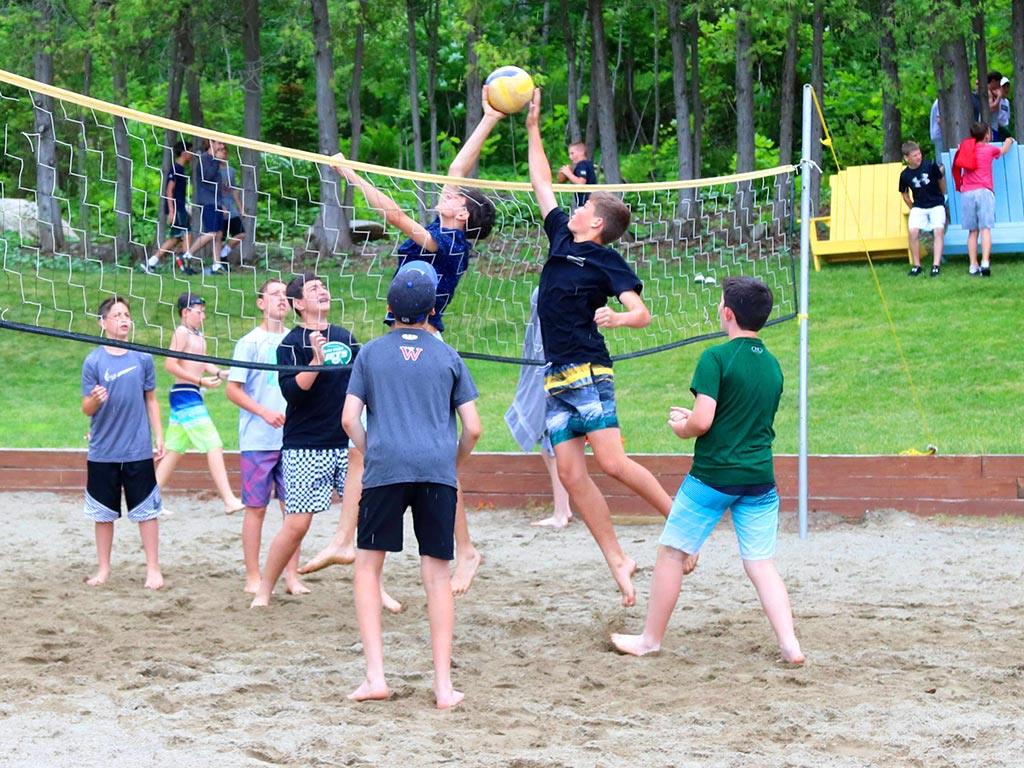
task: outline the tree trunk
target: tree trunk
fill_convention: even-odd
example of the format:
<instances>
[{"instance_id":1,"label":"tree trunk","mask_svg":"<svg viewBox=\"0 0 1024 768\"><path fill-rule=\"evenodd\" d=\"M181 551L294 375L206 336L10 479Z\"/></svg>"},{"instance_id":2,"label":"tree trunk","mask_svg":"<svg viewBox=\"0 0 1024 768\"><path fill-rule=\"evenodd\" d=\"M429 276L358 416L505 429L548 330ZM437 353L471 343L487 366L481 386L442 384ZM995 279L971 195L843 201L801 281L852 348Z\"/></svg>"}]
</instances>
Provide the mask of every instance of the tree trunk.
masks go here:
<instances>
[{"instance_id":1,"label":"tree trunk","mask_svg":"<svg viewBox=\"0 0 1024 768\"><path fill-rule=\"evenodd\" d=\"M602 157L601 163L607 183L618 184L622 182L618 151L615 120L614 97L608 63L603 14L603 0L589 0L589 9L591 20L593 58L591 92L591 108L596 110Z\"/></svg>"},{"instance_id":2,"label":"tree trunk","mask_svg":"<svg viewBox=\"0 0 1024 768\"><path fill-rule=\"evenodd\" d=\"M989 108L987 75L988 71L987 54L985 35L985 16L983 8L977 0L970 2L974 12L972 20L972 27L974 35L974 48L977 79L975 86L979 100L980 112L981 116L980 121L986 124L991 124L991 113Z\"/></svg>"},{"instance_id":3,"label":"tree trunk","mask_svg":"<svg viewBox=\"0 0 1024 768\"><path fill-rule=\"evenodd\" d=\"M320 154L331 155L337 153L339 145L337 114L334 87L334 74L330 24L328 13L327 0L310 0L311 4L315 70L317 117ZM339 193L338 175L326 165L319 165L321 213L313 227L313 244L322 259L339 251L343 219Z\"/></svg>"},{"instance_id":4,"label":"tree trunk","mask_svg":"<svg viewBox=\"0 0 1024 768\"><path fill-rule=\"evenodd\" d=\"M1013 94L1012 106L1013 112L1011 127L1013 133L1024 138L1021 132L1024 127L1024 0L1012 0L1012 7L1011 30L1013 70L1012 76Z\"/></svg>"},{"instance_id":5,"label":"tree trunk","mask_svg":"<svg viewBox=\"0 0 1024 768\"><path fill-rule=\"evenodd\" d=\"M49 255L64 249L64 242L60 202L56 196L57 188L57 153L53 114L54 105L51 97L33 91L31 95L34 107L34 116L38 140L36 161L37 189L37 210L40 252ZM46 84L53 84L53 55L41 48L34 54L34 69L35 79ZM52 23L52 6L48 0L43 0L35 4L39 14L40 30L44 39L49 36Z\"/></svg>"},{"instance_id":6,"label":"tree trunk","mask_svg":"<svg viewBox=\"0 0 1024 768\"><path fill-rule=\"evenodd\" d=\"M802 17L799 5L791 0L787 9L791 20L786 37L786 46L783 59L782 87L780 93L779 165L788 165L792 163L793 157L797 94L799 90L797 80L798 38ZM772 222L772 234L778 236L784 233L789 211L793 184L791 175L776 175L774 207Z\"/></svg>"},{"instance_id":7,"label":"tree trunk","mask_svg":"<svg viewBox=\"0 0 1024 768\"><path fill-rule=\"evenodd\" d=\"M582 137L580 127L578 111L579 103L579 91L575 45L571 20L567 0L560 0L559 7L562 20L563 42L566 52L567 74L567 103L568 115L567 126L569 143L575 143L580 141ZM587 156L592 157L592 153Z\"/></svg>"},{"instance_id":8,"label":"tree trunk","mask_svg":"<svg viewBox=\"0 0 1024 768\"><path fill-rule=\"evenodd\" d=\"M428 73L427 92L426 96L428 105L429 123L430 171L434 174L438 173L439 163L438 130L438 113L436 101L437 75L437 69L440 44L438 29L440 13L440 0L430 0L425 26L427 34L428 56ZM428 210L434 208L435 196L432 188L426 188L423 193L423 200L424 208ZM421 224L426 224L425 220L421 220Z\"/></svg>"},{"instance_id":9,"label":"tree trunk","mask_svg":"<svg viewBox=\"0 0 1024 768\"><path fill-rule=\"evenodd\" d=\"M693 118L693 160L692 164L694 178L700 178L702 174L702 149L704 114L700 89L701 83L699 61L699 47L700 33L698 12L695 5L688 24L690 43L690 102Z\"/></svg>"},{"instance_id":10,"label":"tree trunk","mask_svg":"<svg viewBox=\"0 0 1024 768\"><path fill-rule=\"evenodd\" d=\"M969 135L970 127L974 119L974 110L970 94L972 93L965 41L962 36L941 41L938 54L933 60L935 80L938 85L938 96L940 108L940 118L943 140L947 148L954 148Z\"/></svg>"},{"instance_id":11,"label":"tree trunk","mask_svg":"<svg viewBox=\"0 0 1024 768\"><path fill-rule=\"evenodd\" d=\"M812 22L813 35L811 85L820 105L823 100L823 49L824 27L824 0L814 0ZM823 148L821 143L823 127L817 116L817 111L812 109L811 132L811 161L818 169L822 169ZM816 215L821 209L821 178L823 170L812 170L810 181L810 203L812 215Z\"/></svg>"},{"instance_id":12,"label":"tree trunk","mask_svg":"<svg viewBox=\"0 0 1024 768\"><path fill-rule=\"evenodd\" d=\"M407 14L407 37L409 48L409 91L412 128L413 160L414 170L418 173L423 173L424 165L418 79L418 66L416 20L416 5L415 0L407 0L406 6ZM417 195L417 220L423 222L426 216L426 210L422 196Z\"/></svg>"},{"instance_id":13,"label":"tree trunk","mask_svg":"<svg viewBox=\"0 0 1024 768\"><path fill-rule=\"evenodd\" d=\"M652 31L653 37L653 59L652 64L654 115L652 135L652 149L655 154L658 149L661 111L660 98L660 67L659 52L660 48L658 34L660 27L657 2L652 9L653 17Z\"/></svg>"},{"instance_id":14,"label":"tree trunk","mask_svg":"<svg viewBox=\"0 0 1024 768\"><path fill-rule=\"evenodd\" d=\"M126 121L123 117L113 117L113 135L116 158L115 169L115 198L116 232L115 240L116 256L131 256L132 188L132 167L131 150ZM126 64L122 61L114 61L113 66L113 88L116 102L124 107L128 102Z\"/></svg>"},{"instance_id":15,"label":"tree trunk","mask_svg":"<svg viewBox=\"0 0 1024 768\"><path fill-rule=\"evenodd\" d=\"M894 32L896 21L894 17L894 0L879 0L879 17L880 31L879 36L880 62L882 78L882 117L883 141L882 162L899 162L902 156L902 115L899 105L901 101L898 59Z\"/></svg>"},{"instance_id":16,"label":"tree trunk","mask_svg":"<svg viewBox=\"0 0 1024 768\"><path fill-rule=\"evenodd\" d=\"M467 37L466 52L466 116L464 137L468 137L476 127L483 115L482 98L482 91L483 79L481 74L477 46L483 38L480 3L474 0L470 4L470 8L467 20L470 30ZM478 165L474 164L467 175L472 178L478 176Z\"/></svg>"},{"instance_id":17,"label":"tree trunk","mask_svg":"<svg viewBox=\"0 0 1024 768\"><path fill-rule=\"evenodd\" d=\"M361 94L361 80L365 51L366 0L359 0L358 22L356 27L355 42L352 60L352 75L347 94L347 100L350 116L350 156L355 160L359 160L362 129ZM340 232L341 247L349 251L353 246L350 222L350 213L353 209L354 190L350 187L346 189L341 213L342 221Z\"/></svg>"},{"instance_id":18,"label":"tree trunk","mask_svg":"<svg viewBox=\"0 0 1024 768\"><path fill-rule=\"evenodd\" d=\"M262 100L261 78L260 13L259 0L243 0L242 10L243 26L243 69L242 82L244 97L243 135L248 139L261 140ZM243 223L249 235L240 242L240 263L245 264L255 264L255 246L258 218L258 172L262 155L256 150L244 148L242 152L241 187Z\"/></svg>"},{"instance_id":19,"label":"tree trunk","mask_svg":"<svg viewBox=\"0 0 1024 768\"><path fill-rule=\"evenodd\" d=\"M736 7L735 89L736 107L736 134L737 148L736 173L753 172L755 163L754 113L752 51L753 42L750 24L751 20L748 6ZM739 181L737 185L734 204L735 216L735 234L740 242L747 241L752 223L753 191L751 181Z\"/></svg>"},{"instance_id":20,"label":"tree trunk","mask_svg":"<svg viewBox=\"0 0 1024 768\"><path fill-rule=\"evenodd\" d=\"M176 121L180 119L180 106L184 83L184 66L178 41L181 31L183 12L179 9L175 16L174 23L175 30L170 42L170 48L167 92L165 101L164 116L168 119ZM156 243L158 246L166 240L167 223L163 210L164 183L167 175L174 161L173 148L179 138L178 132L167 128L164 134L164 148L161 166L162 170L160 195L158 199Z\"/></svg>"},{"instance_id":21,"label":"tree trunk","mask_svg":"<svg viewBox=\"0 0 1024 768\"><path fill-rule=\"evenodd\" d=\"M694 178L692 139L690 125L690 111L687 96L687 86L686 47L680 13L681 0L667 0L668 26L668 33L672 54L672 78L677 147L678 179L689 180ZM698 199L694 189L681 189L677 198L676 218L679 222L679 228L675 236L681 239L692 238L696 232L696 224L700 217L700 212L696 206Z\"/></svg>"}]
</instances>

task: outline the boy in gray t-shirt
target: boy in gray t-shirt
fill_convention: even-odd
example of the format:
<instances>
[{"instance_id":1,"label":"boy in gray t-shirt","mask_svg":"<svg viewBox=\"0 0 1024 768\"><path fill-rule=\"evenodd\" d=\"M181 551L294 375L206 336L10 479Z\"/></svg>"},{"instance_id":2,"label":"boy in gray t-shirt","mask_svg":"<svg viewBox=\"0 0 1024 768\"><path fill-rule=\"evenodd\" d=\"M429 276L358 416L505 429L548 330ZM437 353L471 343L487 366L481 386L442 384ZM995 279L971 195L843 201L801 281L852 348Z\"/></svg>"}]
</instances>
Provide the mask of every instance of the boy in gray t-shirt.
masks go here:
<instances>
[{"instance_id":1,"label":"boy in gray t-shirt","mask_svg":"<svg viewBox=\"0 0 1024 768\"><path fill-rule=\"evenodd\" d=\"M388 290L388 305L397 322L391 332L364 345L353 367L341 421L354 446L365 456L355 567L355 602L367 667L365 680L348 698L358 701L388 698L389 692L384 676L380 584L386 551L402 551L403 513L410 506L421 559L421 571L428 602L435 665L433 686L437 708L446 709L458 704L464 695L453 688L450 673L451 650L454 627L454 604L449 566L454 554L454 531L457 489L456 465L469 456L480 435L480 423L474 402L478 395L470 373L456 351L428 330L427 323L435 305L436 274L428 263L413 260L399 269ZM365 430L360 422L364 407L368 416ZM459 435L455 415L463 426Z\"/></svg>"},{"instance_id":2,"label":"boy in gray t-shirt","mask_svg":"<svg viewBox=\"0 0 1024 768\"><path fill-rule=\"evenodd\" d=\"M98 587L109 578L113 535L113 522L121 516L122 490L128 509L128 519L138 522L147 564L146 589L160 589L164 584L158 561L158 516L162 510L162 499L155 475L154 456L158 460L164 456L164 442L159 405L155 395L156 380L152 356L123 348L104 345L91 352L83 363L81 381L82 411L90 420L90 442L87 460L86 517L94 521L99 570L86 584ZM116 295L102 301L98 311L99 324L105 336L120 341L127 341L132 325L129 303Z\"/></svg>"}]
</instances>

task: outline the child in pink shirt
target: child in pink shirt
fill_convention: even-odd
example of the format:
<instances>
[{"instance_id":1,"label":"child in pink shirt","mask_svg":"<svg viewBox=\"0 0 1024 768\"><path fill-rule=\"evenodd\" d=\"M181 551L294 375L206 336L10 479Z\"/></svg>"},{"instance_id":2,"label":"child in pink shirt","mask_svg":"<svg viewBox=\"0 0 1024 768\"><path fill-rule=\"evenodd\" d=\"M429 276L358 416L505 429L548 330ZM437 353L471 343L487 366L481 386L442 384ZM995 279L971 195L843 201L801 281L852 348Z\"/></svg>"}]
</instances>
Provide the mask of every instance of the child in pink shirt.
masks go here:
<instances>
[{"instance_id":1,"label":"child in pink shirt","mask_svg":"<svg viewBox=\"0 0 1024 768\"><path fill-rule=\"evenodd\" d=\"M988 143L991 137L990 128L986 123L977 122L971 126L971 137L963 142L954 161L954 175L957 187L961 192L961 226L969 231L967 243L969 260L969 275L990 277L991 228L995 222L995 201L992 165L995 159L1006 154L1014 142L1014 138L1007 138L1001 146ZM961 162L961 153L969 155L973 149L973 168L970 162ZM980 231L982 246L982 259L979 267L978 256L978 236Z\"/></svg>"}]
</instances>

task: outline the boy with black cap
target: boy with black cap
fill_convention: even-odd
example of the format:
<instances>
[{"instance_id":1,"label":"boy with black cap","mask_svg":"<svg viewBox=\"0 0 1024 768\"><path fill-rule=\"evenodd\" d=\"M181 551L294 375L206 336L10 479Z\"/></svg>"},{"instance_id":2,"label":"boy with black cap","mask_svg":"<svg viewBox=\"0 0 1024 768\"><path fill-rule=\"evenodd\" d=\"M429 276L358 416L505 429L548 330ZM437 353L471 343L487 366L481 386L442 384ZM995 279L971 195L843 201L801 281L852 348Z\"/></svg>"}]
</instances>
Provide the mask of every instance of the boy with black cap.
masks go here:
<instances>
[{"instance_id":1,"label":"boy with black cap","mask_svg":"<svg viewBox=\"0 0 1024 768\"><path fill-rule=\"evenodd\" d=\"M454 557L454 531L457 489L456 466L472 452L482 430L474 402L478 395L473 379L457 352L428 330L429 317L434 311L437 275L428 263L417 261L402 266L388 289L388 306L396 321L392 332L366 344L355 362L342 415L342 425L365 458L355 566L355 601L367 668L365 681L348 697L356 701L385 699L390 694L384 677L380 585L385 553L402 550L403 514L410 506L421 559L421 572L428 603L435 674L433 686L438 709L447 709L459 703L464 695L454 689L449 675L454 624L454 601L448 564ZM365 407L368 418L365 430L360 421ZM456 413L463 426L460 435L457 430Z\"/></svg>"}]
</instances>

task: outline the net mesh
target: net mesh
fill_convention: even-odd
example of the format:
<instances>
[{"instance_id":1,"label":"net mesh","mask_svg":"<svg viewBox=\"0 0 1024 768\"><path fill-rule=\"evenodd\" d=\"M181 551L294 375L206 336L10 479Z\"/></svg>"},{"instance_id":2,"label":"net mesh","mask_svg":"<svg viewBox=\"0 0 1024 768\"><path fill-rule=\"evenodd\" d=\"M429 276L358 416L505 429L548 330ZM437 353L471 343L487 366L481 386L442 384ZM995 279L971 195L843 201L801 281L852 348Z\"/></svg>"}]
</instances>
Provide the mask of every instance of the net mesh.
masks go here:
<instances>
[{"instance_id":1,"label":"net mesh","mask_svg":"<svg viewBox=\"0 0 1024 768\"><path fill-rule=\"evenodd\" d=\"M397 265L396 249L405 236L392 229L315 154L219 133L128 110L0 71L0 118L4 127L0 163L0 320L6 328L33 329L96 341L95 307L113 293L129 298L135 325L132 342L149 348L166 348L178 322L177 297L188 290L206 299L208 351L213 358L229 359L235 342L260 322L255 289L270 276L285 280L310 270L323 278L332 295L331 322L350 329L361 342L384 333L385 292ZM644 282L643 297L654 318L645 330L615 329L604 333L616 359L648 354L716 334L720 280L727 275L756 275L772 288L776 301L772 324L797 316L792 224L793 167L781 167L746 175L684 182L596 187L620 193L632 212L631 228L616 246ZM476 244L474 256L445 315L445 339L465 356L521 362L521 338L548 244L528 183L474 179L459 182L482 189L496 204L496 221L492 236ZM152 274L141 270L164 237L161 191L175 140L207 136L227 143L247 241L232 251L228 274L208 274L214 243L194 251L196 274L185 274L166 253ZM431 209L446 178L350 162L413 217ZM555 185L563 207L573 204L573 187ZM192 206L194 229L201 216Z\"/></svg>"}]
</instances>

